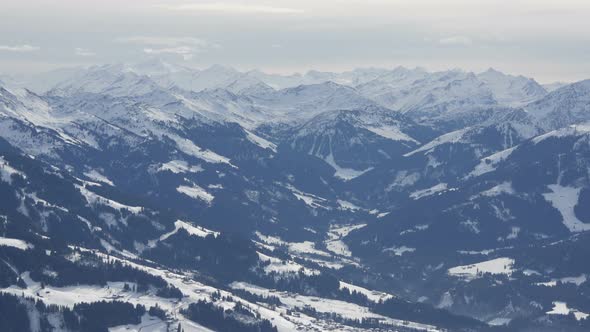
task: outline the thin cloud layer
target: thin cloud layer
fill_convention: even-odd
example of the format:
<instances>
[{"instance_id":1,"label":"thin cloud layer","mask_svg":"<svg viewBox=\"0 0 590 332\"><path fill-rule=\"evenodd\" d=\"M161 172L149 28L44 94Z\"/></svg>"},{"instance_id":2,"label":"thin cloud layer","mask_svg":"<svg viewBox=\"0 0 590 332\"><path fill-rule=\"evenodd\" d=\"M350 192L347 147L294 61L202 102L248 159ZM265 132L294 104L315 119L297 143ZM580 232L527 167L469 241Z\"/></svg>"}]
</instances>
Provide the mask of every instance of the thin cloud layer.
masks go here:
<instances>
[{"instance_id":1,"label":"thin cloud layer","mask_svg":"<svg viewBox=\"0 0 590 332\"><path fill-rule=\"evenodd\" d=\"M447 37L439 39L439 44L444 45L471 45L473 42L471 38L464 36L450 36L452 37Z\"/></svg>"},{"instance_id":2,"label":"thin cloud layer","mask_svg":"<svg viewBox=\"0 0 590 332\"><path fill-rule=\"evenodd\" d=\"M216 63L250 69L256 68L283 73L310 70L345 70L363 66L423 66L435 71L458 67L473 71L484 70L491 66L506 71L536 77L543 81L566 80L580 80L590 77L590 33L590 1L586 0L419 0L116 0L87 1L71 0L27 0L10 2L0 10L0 21L9 34L0 40L0 72L19 72L68 66L75 62L110 63L132 61L142 56L159 54L168 58L190 59L194 67L208 66ZM72 45L82 45L91 49L74 52Z\"/></svg>"},{"instance_id":3,"label":"thin cloud layer","mask_svg":"<svg viewBox=\"0 0 590 332\"><path fill-rule=\"evenodd\" d=\"M40 50L40 47L28 45L29 44L24 44L26 45L17 45L13 46L7 45L0 45L0 51L15 52L31 52Z\"/></svg>"},{"instance_id":4,"label":"thin cloud layer","mask_svg":"<svg viewBox=\"0 0 590 332\"><path fill-rule=\"evenodd\" d=\"M91 57L96 55L97 54L87 49L81 48L75 48L74 51L75 55L85 57Z\"/></svg>"},{"instance_id":5,"label":"thin cloud layer","mask_svg":"<svg viewBox=\"0 0 590 332\"><path fill-rule=\"evenodd\" d=\"M261 5L249 5L236 3L218 2L212 3L201 3L181 4L173 5L167 4L157 5L158 8L174 11L212 12L246 14L301 14L306 12L302 9Z\"/></svg>"},{"instance_id":6,"label":"thin cloud layer","mask_svg":"<svg viewBox=\"0 0 590 332\"><path fill-rule=\"evenodd\" d=\"M219 44L212 44L205 40L192 37L172 37L150 36L134 36L130 37L122 37L115 40L118 43L134 44L148 46L143 48L143 52L150 55L167 54L171 54L180 56L185 60L191 60L195 54L200 53L208 49L219 48Z\"/></svg>"},{"instance_id":7,"label":"thin cloud layer","mask_svg":"<svg viewBox=\"0 0 590 332\"><path fill-rule=\"evenodd\" d=\"M154 49L152 48L145 48L144 51L147 54L171 54L180 55L185 60L189 60L193 58L195 53L200 52L196 49L191 47L185 46L179 46L181 47L165 48Z\"/></svg>"}]
</instances>

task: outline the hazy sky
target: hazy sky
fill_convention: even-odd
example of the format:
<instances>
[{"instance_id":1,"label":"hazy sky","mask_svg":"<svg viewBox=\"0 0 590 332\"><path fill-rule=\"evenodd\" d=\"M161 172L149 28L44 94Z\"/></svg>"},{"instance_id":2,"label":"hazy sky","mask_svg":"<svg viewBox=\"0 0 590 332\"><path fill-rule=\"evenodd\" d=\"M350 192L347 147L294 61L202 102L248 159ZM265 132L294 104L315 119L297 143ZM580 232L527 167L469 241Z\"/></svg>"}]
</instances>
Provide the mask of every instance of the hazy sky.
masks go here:
<instances>
[{"instance_id":1,"label":"hazy sky","mask_svg":"<svg viewBox=\"0 0 590 332\"><path fill-rule=\"evenodd\" d=\"M44 71L56 67L86 64L136 61L144 57L159 56L191 66L202 67L216 63L247 69L257 68L272 72L304 71L311 68L322 70L341 70L367 66L390 67L399 65L424 67L434 70L458 67L478 71L491 67L507 72L535 77L541 82L582 80L590 77L590 0L279 0L201 0L0 0L0 72L9 73Z\"/></svg>"}]
</instances>

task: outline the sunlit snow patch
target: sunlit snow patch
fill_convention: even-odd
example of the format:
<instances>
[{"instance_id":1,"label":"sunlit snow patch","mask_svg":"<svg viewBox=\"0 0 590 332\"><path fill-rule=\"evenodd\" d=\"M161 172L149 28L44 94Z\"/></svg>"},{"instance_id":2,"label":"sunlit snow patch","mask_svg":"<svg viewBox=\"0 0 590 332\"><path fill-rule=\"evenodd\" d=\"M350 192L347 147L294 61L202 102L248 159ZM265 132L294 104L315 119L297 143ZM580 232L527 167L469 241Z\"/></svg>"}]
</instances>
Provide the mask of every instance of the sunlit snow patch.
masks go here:
<instances>
[{"instance_id":1,"label":"sunlit snow patch","mask_svg":"<svg viewBox=\"0 0 590 332\"><path fill-rule=\"evenodd\" d=\"M346 237L351 231L362 228L366 226L366 224L360 224L356 225L352 225L338 226L331 225L327 235L328 235L328 240L325 242L327 250L336 254L339 255L350 257L352 256L352 254L348 247L342 240L342 238Z\"/></svg>"},{"instance_id":2,"label":"sunlit snow patch","mask_svg":"<svg viewBox=\"0 0 590 332\"><path fill-rule=\"evenodd\" d=\"M277 152L277 145L251 132L246 130L246 132L248 140L264 149L269 149L273 151L273 152Z\"/></svg>"},{"instance_id":3,"label":"sunlit snow patch","mask_svg":"<svg viewBox=\"0 0 590 332\"><path fill-rule=\"evenodd\" d=\"M364 170L360 171L354 169L344 168L337 165L332 154L330 154L323 160L328 164L335 170L334 176L343 180L348 181L358 177L369 171L373 169L373 167L370 167Z\"/></svg>"},{"instance_id":4,"label":"sunlit snow patch","mask_svg":"<svg viewBox=\"0 0 590 332\"><path fill-rule=\"evenodd\" d=\"M589 316L590 316L588 313L581 312L575 309L569 308L565 302L555 301L556 302L552 302L554 307L551 311L547 312L547 314L552 315L568 315L571 313L573 313L576 319L576 320L580 320L585 319Z\"/></svg>"},{"instance_id":5,"label":"sunlit snow patch","mask_svg":"<svg viewBox=\"0 0 590 332\"><path fill-rule=\"evenodd\" d=\"M214 197L213 195L209 193L199 186L195 184L191 185L193 186L180 186L176 188L177 191L186 195L192 198L197 199L204 201L209 204L213 201Z\"/></svg>"},{"instance_id":6,"label":"sunlit snow patch","mask_svg":"<svg viewBox=\"0 0 590 332\"><path fill-rule=\"evenodd\" d=\"M552 192L543 194L544 198L552 204L561 214L563 223L571 232L581 232L590 230L590 224L587 224L581 221L576 217L574 209L578 202L581 188L565 187L557 184L548 186Z\"/></svg>"},{"instance_id":7,"label":"sunlit snow patch","mask_svg":"<svg viewBox=\"0 0 590 332\"><path fill-rule=\"evenodd\" d=\"M471 279L476 278L482 274L488 273L493 274L500 274L511 275L513 271L513 267L515 262L514 259L503 257L478 263L450 268L448 271L448 274L453 276L467 279Z\"/></svg>"},{"instance_id":8,"label":"sunlit snow patch","mask_svg":"<svg viewBox=\"0 0 590 332\"><path fill-rule=\"evenodd\" d=\"M183 173L197 173L203 171L203 169L200 165L194 166L189 164L185 161L179 160L173 160L168 162L161 165L158 169L158 171L169 171L176 174Z\"/></svg>"},{"instance_id":9,"label":"sunlit snow patch","mask_svg":"<svg viewBox=\"0 0 590 332\"><path fill-rule=\"evenodd\" d=\"M457 189L453 188L448 189L447 184L445 183L440 183L430 188L425 189L416 191L410 194L410 197L415 200L421 199L421 198L433 195L442 192L446 190L455 190Z\"/></svg>"},{"instance_id":10,"label":"sunlit snow patch","mask_svg":"<svg viewBox=\"0 0 590 332\"><path fill-rule=\"evenodd\" d=\"M0 237L0 246L11 247L16 248L21 250L25 250L34 248L35 247L31 244L23 240L17 239L12 238Z\"/></svg>"},{"instance_id":11,"label":"sunlit snow patch","mask_svg":"<svg viewBox=\"0 0 590 332\"><path fill-rule=\"evenodd\" d=\"M372 290L344 282L340 281L339 284L339 289L348 289L351 293L355 291L366 296L369 300L377 303L381 301L385 301L394 297L393 295L386 293Z\"/></svg>"},{"instance_id":12,"label":"sunlit snow patch","mask_svg":"<svg viewBox=\"0 0 590 332\"><path fill-rule=\"evenodd\" d=\"M95 170L91 170L93 171L86 172L83 174L87 177L92 180L99 182L105 183L111 185L109 186L114 186L114 183L109 179L108 178L97 171Z\"/></svg>"},{"instance_id":13,"label":"sunlit snow patch","mask_svg":"<svg viewBox=\"0 0 590 332\"><path fill-rule=\"evenodd\" d=\"M475 168L467 177L474 177L478 176L494 171L499 163L509 157L516 148L517 147L513 147L508 149L501 151L482 159L478 165Z\"/></svg>"},{"instance_id":14,"label":"sunlit snow patch","mask_svg":"<svg viewBox=\"0 0 590 332\"><path fill-rule=\"evenodd\" d=\"M13 183L12 182L12 175L19 175L24 178L26 178L26 176L21 172L12 167L4 160L2 156L0 156L0 180L9 184Z\"/></svg>"}]
</instances>

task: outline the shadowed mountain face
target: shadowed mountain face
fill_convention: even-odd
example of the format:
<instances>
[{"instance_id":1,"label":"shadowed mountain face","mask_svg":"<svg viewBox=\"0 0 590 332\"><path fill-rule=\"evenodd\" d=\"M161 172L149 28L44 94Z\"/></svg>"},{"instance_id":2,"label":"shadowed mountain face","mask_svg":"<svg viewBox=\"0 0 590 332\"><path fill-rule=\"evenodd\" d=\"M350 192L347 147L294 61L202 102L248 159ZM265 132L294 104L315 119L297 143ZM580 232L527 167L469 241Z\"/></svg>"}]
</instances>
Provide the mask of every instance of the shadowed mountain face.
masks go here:
<instances>
[{"instance_id":1,"label":"shadowed mountain face","mask_svg":"<svg viewBox=\"0 0 590 332\"><path fill-rule=\"evenodd\" d=\"M532 79L491 70L477 74L457 70L431 73L421 69L360 69L344 73L310 72L303 75L281 76L216 66L200 71L158 61L137 64L109 65L43 74L45 86L30 84L34 91L6 82L0 88L0 307L12 310L10 316L0 313L0 327L36 331L136 329L179 324L186 331L272 331L321 330L476 331L587 330L590 300L588 296L590 209L590 90L586 80L547 91Z\"/></svg>"}]
</instances>

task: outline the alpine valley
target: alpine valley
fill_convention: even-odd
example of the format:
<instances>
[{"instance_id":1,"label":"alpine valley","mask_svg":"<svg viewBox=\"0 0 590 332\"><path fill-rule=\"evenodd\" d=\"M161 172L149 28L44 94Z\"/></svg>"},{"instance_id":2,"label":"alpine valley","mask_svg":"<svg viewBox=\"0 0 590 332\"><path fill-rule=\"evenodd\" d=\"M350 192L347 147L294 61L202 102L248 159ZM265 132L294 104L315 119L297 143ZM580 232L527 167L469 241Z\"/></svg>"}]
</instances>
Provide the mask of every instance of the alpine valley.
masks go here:
<instances>
[{"instance_id":1,"label":"alpine valley","mask_svg":"<svg viewBox=\"0 0 590 332\"><path fill-rule=\"evenodd\" d=\"M14 78L2 76L0 86L0 322L1 331L478 331L590 331L590 81L544 86L529 78L510 75L491 69L479 74L457 70L430 72L420 68L368 68L339 73L313 71L288 76L216 66L199 70L154 59L145 62L77 68Z\"/></svg>"}]
</instances>

